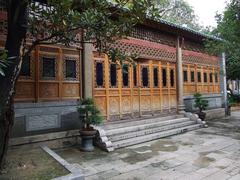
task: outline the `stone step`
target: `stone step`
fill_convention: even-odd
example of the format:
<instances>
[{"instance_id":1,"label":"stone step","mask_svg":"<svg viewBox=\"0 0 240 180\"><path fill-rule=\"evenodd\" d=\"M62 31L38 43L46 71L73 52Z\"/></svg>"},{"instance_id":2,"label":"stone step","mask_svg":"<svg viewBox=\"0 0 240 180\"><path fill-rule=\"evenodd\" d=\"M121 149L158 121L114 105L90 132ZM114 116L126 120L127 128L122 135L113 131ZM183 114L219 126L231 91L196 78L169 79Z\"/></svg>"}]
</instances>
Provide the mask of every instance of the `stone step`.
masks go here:
<instances>
[{"instance_id":1,"label":"stone step","mask_svg":"<svg viewBox=\"0 0 240 180\"><path fill-rule=\"evenodd\" d=\"M114 122L109 122L103 125L103 128L106 130L118 129L123 127L127 127L139 125L148 123L152 123L161 121L165 121L173 119L183 118L185 116L181 115L175 115L177 114L169 116L161 117L155 117L142 119L126 120L121 120Z\"/></svg>"},{"instance_id":2,"label":"stone step","mask_svg":"<svg viewBox=\"0 0 240 180\"><path fill-rule=\"evenodd\" d=\"M152 134L136 137L119 141L113 142L113 146L115 149L125 147L150 141L155 140L161 138L170 136L183 133L189 131L197 129L201 127L203 125L199 124L195 124L193 125L192 125L175 129L164 131Z\"/></svg>"},{"instance_id":3,"label":"stone step","mask_svg":"<svg viewBox=\"0 0 240 180\"><path fill-rule=\"evenodd\" d=\"M107 136L111 136L119 134L123 134L131 132L139 131L152 128L174 124L180 123L184 122L189 121L189 118L177 118L179 119L174 119L161 121L157 122L142 124L135 125L127 127L123 127L116 129L106 130L106 134Z\"/></svg>"},{"instance_id":4,"label":"stone step","mask_svg":"<svg viewBox=\"0 0 240 180\"><path fill-rule=\"evenodd\" d=\"M189 126L195 124L197 124L193 121L189 120L189 121L182 122L180 123L176 123L168 125L156 127L148 129L143 129L145 130L136 131L122 134L112 135L114 136L109 136L109 140L113 142L114 142L126 139L133 138L141 136L146 136L144 135L152 134L168 130L184 127Z\"/></svg>"}]
</instances>

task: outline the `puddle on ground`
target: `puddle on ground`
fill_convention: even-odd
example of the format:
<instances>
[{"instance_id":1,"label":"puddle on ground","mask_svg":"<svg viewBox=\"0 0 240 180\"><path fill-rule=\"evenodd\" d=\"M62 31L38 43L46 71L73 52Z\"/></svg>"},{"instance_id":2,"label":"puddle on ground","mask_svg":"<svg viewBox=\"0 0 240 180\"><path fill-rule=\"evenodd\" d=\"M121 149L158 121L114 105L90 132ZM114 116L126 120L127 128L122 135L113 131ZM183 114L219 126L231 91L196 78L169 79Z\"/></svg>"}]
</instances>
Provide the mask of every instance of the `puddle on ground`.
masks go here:
<instances>
[{"instance_id":1,"label":"puddle on ground","mask_svg":"<svg viewBox=\"0 0 240 180\"><path fill-rule=\"evenodd\" d=\"M160 140L153 143L149 146L144 146L131 149L127 149L127 152L124 148L121 152L121 149L119 152L123 153L127 153L127 156L120 159L127 163L131 164L135 164L139 162L145 161L159 154L160 151L169 152L173 152L178 150L178 146L174 143L170 141L164 140Z\"/></svg>"},{"instance_id":2,"label":"puddle on ground","mask_svg":"<svg viewBox=\"0 0 240 180\"><path fill-rule=\"evenodd\" d=\"M220 154L226 154L222 151L216 150L215 151L211 151L199 152L200 156L205 156L211 153Z\"/></svg>"},{"instance_id":3,"label":"puddle on ground","mask_svg":"<svg viewBox=\"0 0 240 180\"><path fill-rule=\"evenodd\" d=\"M199 155L198 159L195 160L193 164L196 166L200 168L205 168L209 166L210 164L211 163L216 161L216 159L215 158L211 158L206 156L199 153Z\"/></svg>"}]
</instances>

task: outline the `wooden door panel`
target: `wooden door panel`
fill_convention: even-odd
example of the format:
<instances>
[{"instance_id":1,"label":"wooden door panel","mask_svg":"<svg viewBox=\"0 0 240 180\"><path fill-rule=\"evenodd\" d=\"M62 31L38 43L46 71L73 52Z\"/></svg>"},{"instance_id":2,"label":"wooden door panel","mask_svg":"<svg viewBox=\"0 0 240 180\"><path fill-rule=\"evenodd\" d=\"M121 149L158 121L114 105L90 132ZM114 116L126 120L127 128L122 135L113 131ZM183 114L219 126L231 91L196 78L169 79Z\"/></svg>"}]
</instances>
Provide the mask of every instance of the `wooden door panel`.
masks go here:
<instances>
[{"instance_id":1,"label":"wooden door panel","mask_svg":"<svg viewBox=\"0 0 240 180\"><path fill-rule=\"evenodd\" d=\"M107 116L107 108L106 103L107 105L106 101L106 97L102 96L95 96L95 102L97 106L101 112L103 116Z\"/></svg>"},{"instance_id":2,"label":"wooden door panel","mask_svg":"<svg viewBox=\"0 0 240 180\"><path fill-rule=\"evenodd\" d=\"M110 115L120 115L120 100L119 96L111 96L113 97L109 97L109 111Z\"/></svg>"}]
</instances>

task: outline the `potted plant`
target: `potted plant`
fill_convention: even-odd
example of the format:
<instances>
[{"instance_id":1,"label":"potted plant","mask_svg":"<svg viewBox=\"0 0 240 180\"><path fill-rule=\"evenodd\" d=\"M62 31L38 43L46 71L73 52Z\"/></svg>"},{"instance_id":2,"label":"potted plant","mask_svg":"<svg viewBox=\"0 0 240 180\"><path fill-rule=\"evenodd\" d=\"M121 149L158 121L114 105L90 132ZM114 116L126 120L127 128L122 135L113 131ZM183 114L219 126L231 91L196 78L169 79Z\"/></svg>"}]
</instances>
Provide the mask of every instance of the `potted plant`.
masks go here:
<instances>
[{"instance_id":1,"label":"potted plant","mask_svg":"<svg viewBox=\"0 0 240 180\"><path fill-rule=\"evenodd\" d=\"M103 119L100 112L96 106L93 100L94 99L88 98L80 100L79 108L78 109L79 117L82 123L82 129L80 130L80 134L82 141L81 146L81 150L86 151L92 151L94 150L93 141L97 131L95 130L94 129L91 125L97 125L101 123Z\"/></svg>"},{"instance_id":2,"label":"potted plant","mask_svg":"<svg viewBox=\"0 0 240 180\"><path fill-rule=\"evenodd\" d=\"M196 93L194 94L195 102L194 107L197 108L198 108L198 112L197 113L200 119L204 121L206 116L206 113L202 111L205 110L208 106L208 101L204 99L203 100L202 94L198 93Z\"/></svg>"}]
</instances>

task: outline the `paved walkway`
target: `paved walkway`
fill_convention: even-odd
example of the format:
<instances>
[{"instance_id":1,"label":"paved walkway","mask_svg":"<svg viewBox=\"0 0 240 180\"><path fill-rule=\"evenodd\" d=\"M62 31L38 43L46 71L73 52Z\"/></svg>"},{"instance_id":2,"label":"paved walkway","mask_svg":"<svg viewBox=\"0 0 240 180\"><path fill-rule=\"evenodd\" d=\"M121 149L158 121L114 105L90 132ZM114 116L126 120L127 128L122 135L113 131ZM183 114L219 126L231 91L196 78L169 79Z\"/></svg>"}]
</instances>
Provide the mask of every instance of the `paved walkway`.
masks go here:
<instances>
[{"instance_id":1,"label":"paved walkway","mask_svg":"<svg viewBox=\"0 0 240 180\"><path fill-rule=\"evenodd\" d=\"M108 153L97 150L94 152L88 153L80 152L78 146L70 149L63 149L56 151L70 163L79 163L84 171L87 180L100 179L123 180L136 180L145 179L149 180L172 179L187 179L192 180L199 179L220 180L224 179L236 180L240 180L240 112L233 112L231 118L223 119L209 122L209 128L202 129L184 134L142 144L118 150L111 153Z\"/></svg>"}]
</instances>

